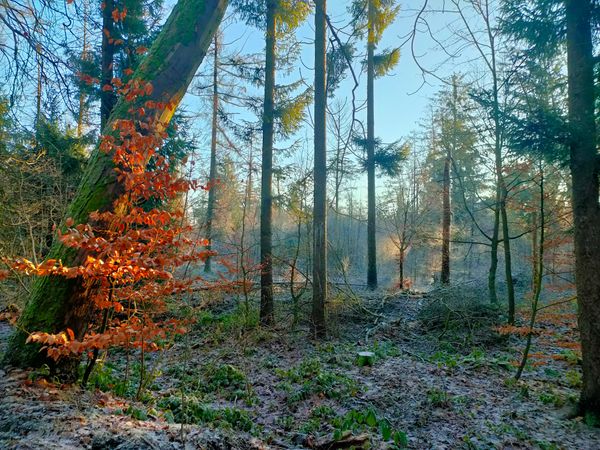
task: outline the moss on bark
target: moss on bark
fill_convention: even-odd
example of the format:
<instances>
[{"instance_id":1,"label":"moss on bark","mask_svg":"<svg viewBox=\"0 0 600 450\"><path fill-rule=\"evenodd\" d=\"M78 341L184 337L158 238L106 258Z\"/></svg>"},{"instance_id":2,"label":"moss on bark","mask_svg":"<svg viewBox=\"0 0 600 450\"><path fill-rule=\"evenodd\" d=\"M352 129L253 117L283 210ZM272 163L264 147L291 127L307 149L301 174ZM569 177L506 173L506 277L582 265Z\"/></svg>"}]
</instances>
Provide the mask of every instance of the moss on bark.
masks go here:
<instances>
[{"instance_id":1,"label":"moss on bark","mask_svg":"<svg viewBox=\"0 0 600 450\"><path fill-rule=\"evenodd\" d=\"M133 77L152 83L154 89L151 95L139 101L152 100L171 104L175 106L179 103L203 58L227 7L228 0L179 0L163 29ZM81 279L70 280L54 276L37 278L33 284L27 305L17 324L17 330L11 338L3 363L21 367L36 367L49 362L38 345L25 344L28 333L35 331L56 333L70 327L79 339L85 333L92 309L86 299L85 288ZM66 214L77 223L87 222L90 213L97 210L105 210L110 207L120 191L115 174L111 155L107 155L96 148L91 157L78 191ZM66 247L56 238L47 258L60 259L66 267L80 264L85 255L75 250ZM127 118L131 104L121 100L114 109L104 131L109 133L115 120ZM166 111L156 112L165 127L175 112L173 108ZM68 367L74 366L67 362Z\"/></svg>"}]
</instances>

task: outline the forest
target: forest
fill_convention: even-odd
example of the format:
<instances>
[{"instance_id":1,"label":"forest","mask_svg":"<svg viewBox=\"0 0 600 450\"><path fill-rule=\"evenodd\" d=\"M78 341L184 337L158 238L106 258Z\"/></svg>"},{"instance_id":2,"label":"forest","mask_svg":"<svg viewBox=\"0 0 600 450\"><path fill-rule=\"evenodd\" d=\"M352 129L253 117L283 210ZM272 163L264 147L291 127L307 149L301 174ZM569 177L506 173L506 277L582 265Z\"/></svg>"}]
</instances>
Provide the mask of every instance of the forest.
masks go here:
<instances>
[{"instance_id":1,"label":"forest","mask_svg":"<svg viewBox=\"0 0 600 450\"><path fill-rule=\"evenodd\" d=\"M34 449L600 449L600 0L0 0L0 449Z\"/></svg>"}]
</instances>

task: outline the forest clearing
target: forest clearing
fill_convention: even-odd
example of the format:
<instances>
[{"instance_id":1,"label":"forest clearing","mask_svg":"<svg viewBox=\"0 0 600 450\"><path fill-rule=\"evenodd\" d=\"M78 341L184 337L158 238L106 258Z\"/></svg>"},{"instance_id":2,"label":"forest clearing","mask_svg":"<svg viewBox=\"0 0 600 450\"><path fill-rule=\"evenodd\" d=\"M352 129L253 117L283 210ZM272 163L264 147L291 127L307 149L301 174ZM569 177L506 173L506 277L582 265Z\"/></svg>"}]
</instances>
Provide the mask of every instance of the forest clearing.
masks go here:
<instances>
[{"instance_id":1,"label":"forest clearing","mask_svg":"<svg viewBox=\"0 0 600 450\"><path fill-rule=\"evenodd\" d=\"M418 0L402 3L395 0L0 0L0 447L14 449L541 449L600 449L600 4L599 0Z\"/></svg>"}]
</instances>

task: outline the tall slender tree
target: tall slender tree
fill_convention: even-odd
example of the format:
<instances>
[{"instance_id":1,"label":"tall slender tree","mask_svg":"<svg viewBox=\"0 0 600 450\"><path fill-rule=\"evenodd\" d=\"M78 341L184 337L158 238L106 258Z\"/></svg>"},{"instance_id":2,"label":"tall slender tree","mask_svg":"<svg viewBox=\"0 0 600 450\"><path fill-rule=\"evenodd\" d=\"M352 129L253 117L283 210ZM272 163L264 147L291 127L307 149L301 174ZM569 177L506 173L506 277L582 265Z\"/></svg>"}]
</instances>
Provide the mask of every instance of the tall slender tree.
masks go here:
<instances>
[{"instance_id":1,"label":"tall slender tree","mask_svg":"<svg viewBox=\"0 0 600 450\"><path fill-rule=\"evenodd\" d=\"M378 284L377 269L376 214L376 192L375 171L377 163L377 141L375 135L375 116L374 81L376 77L383 76L396 65L399 59L399 48L387 50L380 54L375 54L376 47L381 40L385 30L395 19L399 9L396 5L394 0L355 0L351 9L356 25L357 33L364 34L366 30L367 44L366 66L367 78L367 134L365 143L366 155L367 187L367 285L369 289L376 289Z\"/></svg>"},{"instance_id":2,"label":"tall slender tree","mask_svg":"<svg viewBox=\"0 0 600 450\"><path fill-rule=\"evenodd\" d=\"M277 41L290 35L305 19L309 11L309 5L301 0L264 0L260 1L244 0L235 0L234 4L241 15L248 23L265 29L264 87L261 118L262 138L262 152L260 226L261 297L260 308L260 322L267 326L274 322L272 221L273 211L273 176L274 172L273 157L274 142L276 130L283 136L287 136L296 130L308 99L306 95L290 100L286 94L293 89L288 86L276 86L277 63L282 59L277 52Z\"/></svg>"},{"instance_id":3,"label":"tall slender tree","mask_svg":"<svg viewBox=\"0 0 600 450\"><path fill-rule=\"evenodd\" d=\"M266 7L265 72L264 99L262 121L262 151L260 235L261 289L260 317L261 323L268 325L273 323L274 319L273 288L272 246L272 195L273 161L274 113L275 94L276 24L276 9L278 5L278 0L267 0Z\"/></svg>"},{"instance_id":4,"label":"tall slender tree","mask_svg":"<svg viewBox=\"0 0 600 450\"><path fill-rule=\"evenodd\" d=\"M458 129L458 80L455 74L452 79L452 98L451 107L453 132L449 141L445 146L446 153L444 163L442 198L443 196L442 219L442 247L441 284L450 284L450 242L452 214L451 209L451 168L453 156L456 152L457 140L456 130Z\"/></svg>"},{"instance_id":5,"label":"tall slender tree","mask_svg":"<svg viewBox=\"0 0 600 450\"><path fill-rule=\"evenodd\" d=\"M212 105L211 136L209 182L208 202L206 216L206 238L208 241L207 250L212 251L213 227L213 223L216 198L217 162L217 141L218 125L219 103L219 32L216 32L213 41L213 48L214 52L213 57L212 90ZM205 272L211 272L211 265L212 259L210 255L206 258L204 269Z\"/></svg>"},{"instance_id":6,"label":"tall slender tree","mask_svg":"<svg viewBox=\"0 0 600 450\"><path fill-rule=\"evenodd\" d=\"M111 89L114 72L115 39L114 24L112 13L115 8L115 4L114 0L106 0L101 4L102 12L102 24L101 71L100 118L101 120L100 129L104 130L117 99L113 89Z\"/></svg>"},{"instance_id":7,"label":"tall slender tree","mask_svg":"<svg viewBox=\"0 0 600 450\"><path fill-rule=\"evenodd\" d=\"M326 88L327 78L326 74L327 56L327 29L326 18L327 4L326 0L316 0L315 23L315 49L314 136L314 200L313 223L313 289L312 318L313 334L318 337L322 337L326 334L325 319L325 303L327 296L327 148L326 144L327 122L327 95Z\"/></svg>"}]
</instances>

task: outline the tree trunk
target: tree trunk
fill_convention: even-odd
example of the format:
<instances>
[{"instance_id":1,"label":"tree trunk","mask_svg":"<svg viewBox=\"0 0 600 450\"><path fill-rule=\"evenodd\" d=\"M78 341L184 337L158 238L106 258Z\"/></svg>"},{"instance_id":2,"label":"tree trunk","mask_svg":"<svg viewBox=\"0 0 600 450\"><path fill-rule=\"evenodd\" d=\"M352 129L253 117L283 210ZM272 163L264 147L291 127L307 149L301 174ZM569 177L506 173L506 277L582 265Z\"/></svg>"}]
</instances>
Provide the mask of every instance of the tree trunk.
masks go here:
<instances>
[{"instance_id":1,"label":"tree trunk","mask_svg":"<svg viewBox=\"0 0 600 450\"><path fill-rule=\"evenodd\" d=\"M574 233L576 286L579 309L578 320L582 346L583 368L583 385L580 400L580 412L600 414L600 277L600 210L598 202L599 194L599 169L596 138L594 69L591 24L591 0L566 0L568 71L568 96L570 137L570 167L572 179L572 197L575 228Z\"/></svg>"},{"instance_id":2,"label":"tree trunk","mask_svg":"<svg viewBox=\"0 0 600 450\"><path fill-rule=\"evenodd\" d=\"M267 0L267 8L266 19L267 23L266 38L264 105L262 121L262 133L263 137L262 150L261 197L260 251L261 255L261 296L260 317L261 323L268 325L274 322L273 289L272 246L272 198L274 113L275 71L275 62L276 18L277 0Z\"/></svg>"},{"instance_id":3,"label":"tree trunk","mask_svg":"<svg viewBox=\"0 0 600 450\"><path fill-rule=\"evenodd\" d=\"M402 290L404 289L404 252L401 246L398 263L399 261L399 289Z\"/></svg>"},{"instance_id":4,"label":"tree trunk","mask_svg":"<svg viewBox=\"0 0 600 450\"><path fill-rule=\"evenodd\" d=\"M498 261L499 228L500 220L500 212L498 207L499 199L498 195L496 196L497 204L494 213L494 225L492 235L490 242L490 267L488 273L488 290L490 303L497 304L498 300L496 288L496 281Z\"/></svg>"},{"instance_id":5,"label":"tree trunk","mask_svg":"<svg viewBox=\"0 0 600 450\"><path fill-rule=\"evenodd\" d=\"M532 292L535 292L536 284L538 277L538 243L538 215L536 210L532 212L531 224L532 236L531 235L532 251Z\"/></svg>"},{"instance_id":6,"label":"tree trunk","mask_svg":"<svg viewBox=\"0 0 600 450\"><path fill-rule=\"evenodd\" d=\"M458 79L453 75L452 106L452 140L451 144L447 146L446 158L444 163L443 184L443 203L442 238L441 284L450 284L450 246L451 224L451 167L453 155L456 153L457 140L458 118L457 104L458 100Z\"/></svg>"},{"instance_id":7,"label":"tree trunk","mask_svg":"<svg viewBox=\"0 0 600 450\"><path fill-rule=\"evenodd\" d=\"M325 303L327 296L327 187L326 174L327 170L326 123L326 110L327 104L326 79L326 0L316 0L315 27L315 89L314 122L314 201L313 224L313 290L312 313L312 332L317 337L324 337L326 333L325 318Z\"/></svg>"},{"instance_id":8,"label":"tree trunk","mask_svg":"<svg viewBox=\"0 0 600 450\"><path fill-rule=\"evenodd\" d=\"M539 250L535 251L537 259L534 261L535 273L532 304L532 308L525 349L524 349L521 361L514 379L519 380L526 365L531 347L532 343L534 329L542 287L544 267L545 224L545 206L544 170L542 164L540 164L540 231ZM536 240L533 241L534 248L538 249L537 236L536 231Z\"/></svg>"},{"instance_id":9,"label":"tree trunk","mask_svg":"<svg viewBox=\"0 0 600 450\"><path fill-rule=\"evenodd\" d=\"M206 226L206 238L208 241L207 250L212 251L213 223L216 196L217 162L216 154L217 150L218 106L219 108L218 85L218 68L219 46L219 40L218 33L215 33L213 45L214 45L213 76L212 114L211 147L209 177L209 185L210 187L208 195ZM205 261L204 272L211 272L211 259L210 255Z\"/></svg>"},{"instance_id":10,"label":"tree trunk","mask_svg":"<svg viewBox=\"0 0 600 450\"><path fill-rule=\"evenodd\" d=\"M450 195L450 170L451 158L450 149L449 149L444 163L443 186L443 197L442 244L441 280L441 284L449 284L450 280L450 234L451 218Z\"/></svg>"},{"instance_id":11,"label":"tree trunk","mask_svg":"<svg viewBox=\"0 0 600 450\"><path fill-rule=\"evenodd\" d=\"M508 305L508 323L513 325L515 321L515 311L516 307L515 302L515 298L514 285L512 275L512 259L511 254L509 230L506 206L507 193L505 187L503 187L502 199L500 206L503 234L503 242L505 261L505 271L507 287Z\"/></svg>"},{"instance_id":12,"label":"tree trunk","mask_svg":"<svg viewBox=\"0 0 600 450\"><path fill-rule=\"evenodd\" d=\"M171 104L166 110L147 111L147 115L154 114L163 128L167 126L204 56L227 6L227 0L180 0L174 8L170 16L146 57L134 74L133 78L152 83L153 89L152 94L139 99L140 105L149 100ZM89 320L93 311L80 280L51 276L37 278L32 286L28 303L19 320L17 330L11 338L3 362L21 367L36 366L52 362L39 351L39 346L25 343L28 333L35 331L55 333L71 328L79 340L85 334ZM91 157L77 193L66 214L77 223L87 223L90 212L109 209L122 188L117 180L111 155L95 149ZM67 266L80 265L86 256L63 245L56 238L47 257L61 260ZM128 117L132 103L121 100L114 109L105 129L111 131L111 123ZM72 374L73 365L63 361L60 366L68 366L66 370Z\"/></svg>"},{"instance_id":13,"label":"tree trunk","mask_svg":"<svg viewBox=\"0 0 600 450\"><path fill-rule=\"evenodd\" d=\"M89 60L88 31L89 0L84 0L83 5L83 37L81 59L83 61ZM79 95L79 109L77 119L77 137L81 137L83 133L83 129L86 112L86 108L85 103L86 97L82 89Z\"/></svg>"},{"instance_id":14,"label":"tree trunk","mask_svg":"<svg viewBox=\"0 0 600 450\"><path fill-rule=\"evenodd\" d=\"M114 72L113 68L115 48L113 41L114 23L112 16L112 12L115 8L115 4L114 0L105 0L103 3L102 16L102 25L101 62L100 109L101 129L102 133L116 104L117 99L113 90L104 90L105 85L112 86L112 81Z\"/></svg>"},{"instance_id":15,"label":"tree trunk","mask_svg":"<svg viewBox=\"0 0 600 450\"><path fill-rule=\"evenodd\" d=\"M368 31L367 54L367 161L368 195L367 242L368 265L367 266L367 285L369 289L375 290L378 284L377 275L376 236L376 220L375 163L374 159L375 149L374 116L374 60L375 38L374 22L375 10L372 0L368 0Z\"/></svg>"}]
</instances>

